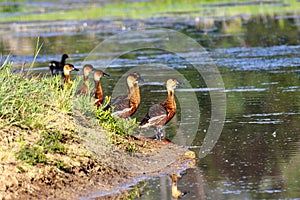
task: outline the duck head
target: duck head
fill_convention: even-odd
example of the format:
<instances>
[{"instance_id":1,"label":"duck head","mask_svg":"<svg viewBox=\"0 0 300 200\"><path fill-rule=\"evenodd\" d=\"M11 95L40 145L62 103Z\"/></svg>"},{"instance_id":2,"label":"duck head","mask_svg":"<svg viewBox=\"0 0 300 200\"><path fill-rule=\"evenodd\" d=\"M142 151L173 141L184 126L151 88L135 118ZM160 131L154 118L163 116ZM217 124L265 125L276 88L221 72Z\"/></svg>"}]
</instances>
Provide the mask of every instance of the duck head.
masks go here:
<instances>
[{"instance_id":1,"label":"duck head","mask_svg":"<svg viewBox=\"0 0 300 200\"><path fill-rule=\"evenodd\" d=\"M180 87L180 82L176 79L168 79L166 83L166 87L168 91L174 91L175 89Z\"/></svg>"},{"instance_id":2,"label":"duck head","mask_svg":"<svg viewBox=\"0 0 300 200\"><path fill-rule=\"evenodd\" d=\"M94 67L92 65L88 64L87 64L85 65L84 65L83 69L83 73L84 77L88 77L90 72L94 70Z\"/></svg>"},{"instance_id":3,"label":"duck head","mask_svg":"<svg viewBox=\"0 0 300 200\"><path fill-rule=\"evenodd\" d=\"M62 57L63 61L64 60L68 58L70 58L68 54L63 54Z\"/></svg>"},{"instance_id":4,"label":"duck head","mask_svg":"<svg viewBox=\"0 0 300 200\"><path fill-rule=\"evenodd\" d=\"M99 81L102 77L109 76L111 75L108 74L103 72L102 70L94 69L95 73L94 71L94 79L95 81Z\"/></svg>"},{"instance_id":5,"label":"duck head","mask_svg":"<svg viewBox=\"0 0 300 200\"><path fill-rule=\"evenodd\" d=\"M134 84L138 84L138 81L144 81L141 76L138 72L134 72L134 73L128 75L127 78L127 83L129 87L133 86Z\"/></svg>"},{"instance_id":6,"label":"duck head","mask_svg":"<svg viewBox=\"0 0 300 200\"><path fill-rule=\"evenodd\" d=\"M65 64L63 69L64 75L69 75L71 71L79 71L79 69L75 68L74 65L68 63L66 64Z\"/></svg>"}]
</instances>

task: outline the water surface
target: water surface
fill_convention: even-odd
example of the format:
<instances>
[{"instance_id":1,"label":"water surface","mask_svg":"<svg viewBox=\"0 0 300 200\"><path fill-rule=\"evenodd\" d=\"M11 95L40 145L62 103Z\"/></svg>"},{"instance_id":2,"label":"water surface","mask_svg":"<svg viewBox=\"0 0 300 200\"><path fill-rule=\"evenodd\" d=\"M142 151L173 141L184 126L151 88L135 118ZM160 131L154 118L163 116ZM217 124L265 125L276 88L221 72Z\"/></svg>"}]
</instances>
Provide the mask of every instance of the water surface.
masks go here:
<instances>
[{"instance_id":1,"label":"water surface","mask_svg":"<svg viewBox=\"0 0 300 200\"><path fill-rule=\"evenodd\" d=\"M43 47L36 61L35 72L49 73L47 61L54 59L59 60L62 53L69 53L72 58L68 61L81 68L83 61L94 47L107 38L122 31L122 26L126 30L131 25L137 27L137 23L144 23L145 27L159 27L175 29L191 37L204 46L218 68L224 81L227 104L226 119L222 133L214 149L204 159L197 159L196 168L185 170L183 177L179 182L179 189L190 192L183 199L271 199L300 198L300 142L299 138L300 126L300 48L299 17L278 16L274 17L260 16L245 20L241 18L216 21L211 29L204 28L193 21L183 21L179 22L173 19L160 19L123 21L121 26L112 26L118 22L110 21L86 22L92 24L97 24L97 28L90 30L81 30L69 28L78 22L64 22L69 27L68 31L63 31L53 28L51 32L43 31L39 34L43 43ZM176 71L187 79L192 88L188 89L184 86L176 91L178 101L189 101L188 97L192 93L196 95L200 112L199 126L196 137L189 146L194 151L198 153L208 129L211 117L211 106L210 91L214 88L208 88L203 78L186 60L170 52L154 49L146 49L130 52L115 60L105 72L112 74L109 78L102 81L105 94L110 95L118 79L126 72L136 66L142 66L144 71L142 75L145 80L141 85L142 104L134 117L141 121L151 104L162 102L166 97L164 78L175 76L175 74L168 74L159 79L154 77L161 73L146 73L158 66L165 66ZM15 67L19 68L23 62L29 63L33 58L32 54L38 35L33 31L21 31L1 36L0 41L0 48L5 56L11 51ZM148 181L145 192L141 199L170 199L170 179L166 176L161 176ZM166 136L172 139L183 122L192 124L196 119L187 117L183 120L180 105L175 118L166 126ZM203 61L194 56L196 52L190 51L185 55L197 63L204 65ZM101 68L103 63L101 59L90 60L97 68ZM195 107L186 107L185 113L194 113ZM188 137L189 129L187 124L186 133L181 137ZM236 26L237 32L230 31ZM45 24L46 29L52 26Z\"/></svg>"}]
</instances>

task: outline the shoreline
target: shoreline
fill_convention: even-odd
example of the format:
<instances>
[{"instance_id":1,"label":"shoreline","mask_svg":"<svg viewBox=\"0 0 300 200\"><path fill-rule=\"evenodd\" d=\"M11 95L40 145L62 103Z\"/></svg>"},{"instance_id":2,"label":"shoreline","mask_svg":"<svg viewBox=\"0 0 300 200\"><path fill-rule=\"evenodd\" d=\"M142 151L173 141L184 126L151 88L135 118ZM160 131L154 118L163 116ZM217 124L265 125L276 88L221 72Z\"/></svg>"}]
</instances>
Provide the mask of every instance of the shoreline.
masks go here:
<instances>
[{"instance_id":1,"label":"shoreline","mask_svg":"<svg viewBox=\"0 0 300 200\"><path fill-rule=\"evenodd\" d=\"M96 197L104 197L109 199L122 198L130 194L130 188L140 182L157 176L169 174L184 170L193 166L194 161L193 156L185 154L188 151L183 147L172 144L159 144L160 148L157 153L151 154L152 153L145 154L141 153L135 154L129 154L116 148L110 149L114 151L120 150L116 153L123 157L135 157L135 161L139 160L144 161L144 159L150 160L149 157L155 157L163 152L167 149L170 151L165 152L169 157L171 152L174 153L173 157L177 159L160 169L152 169L153 171L133 173L129 171L123 170L118 171L116 168L109 166L109 163L125 168L124 163L117 159L113 158L104 162L94 157L96 155L90 155L81 160L79 166L74 166L71 170L67 171L56 170L46 165L39 164L34 166L24 165L18 161L12 161L6 164L1 161L1 177L4 188L0 188L0 197L4 199L14 199L19 198L23 199L30 198L67 199L72 199ZM75 148L85 148L81 142L77 141ZM25 171L23 172L16 168L16 166L22 166ZM147 142L152 143L150 139L146 139L142 142ZM102 132L101 135L106 134Z\"/></svg>"},{"instance_id":2,"label":"shoreline","mask_svg":"<svg viewBox=\"0 0 300 200\"><path fill-rule=\"evenodd\" d=\"M122 198L131 195L130 190L138 181L164 174L176 173L189 167L193 167L195 163L195 154L183 147L172 144L168 144L140 137L134 140L123 137L124 143L135 142L137 152L131 153L125 150L126 145L116 145L111 142L108 133L100 127L94 115L85 115L76 108L76 102L68 98L66 100L65 95L71 96L76 87L75 83L73 89L57 91L56 84L52 84L54 80L36 77L25 77L21 74L14 74L4 68L0 74L4 81L3 90L0 94L0 99L5 107L0 110L0 135L2 136L0 152L0 170L1 176L0 199L27 199L31 198L66 199L74 199L87 197L87 195L105 195L101 196L109 199ZM18 104L13 104L14 118L6 113L10 107L11 100L19 101L23 107L26 102L26 113L20 111ZM24 87L19 92L24 94L19 96L9 87L8 83L15 82L16 87ZM35 89L40 87L45 88L45 94L42 90L38 95ZM36 105L40 110L29 110ZM52 103L50 108L48 104L49 99ZM71 111L71 104L75 105ZM66 107L61 107L64 102ZM41 114L40 118L36 117ZM26 98L22 98L25 94Z\"/></svg>"}]
</instances>

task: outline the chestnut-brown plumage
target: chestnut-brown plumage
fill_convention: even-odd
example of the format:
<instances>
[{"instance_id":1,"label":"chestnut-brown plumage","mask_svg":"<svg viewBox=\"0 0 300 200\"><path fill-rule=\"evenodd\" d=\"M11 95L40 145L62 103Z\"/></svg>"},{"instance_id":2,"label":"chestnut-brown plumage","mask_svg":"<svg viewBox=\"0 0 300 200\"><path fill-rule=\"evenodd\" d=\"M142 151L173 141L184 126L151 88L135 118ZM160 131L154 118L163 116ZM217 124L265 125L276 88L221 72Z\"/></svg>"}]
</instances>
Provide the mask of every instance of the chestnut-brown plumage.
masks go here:
<instances>
[{"instance_id":1,"label":"chestnut-brown plumage","mask_svg":"<svg viewBox=\"0 0 300 200\"><path fill-rule=\"evenodd\" d=\"M64 65L63 69L64 79L64 83L68 86L66 87L71 88L72 85L70 79L70 72L76 70L74 71L78 71L80 70L76 68L71 64L68 63Z\"/></svg>"},{"instance_id":2,"label":"chestnut-brown plumage","mask_svg":"<svg viewBox=\"0 0 300 200\"><path fill-rule=\"evenodd\" d=\"M83 95L87 95L88 94L88 90L87 83L86 83L89 77L90 72L94 70L93 66L89 64L85 64L87 65L84 65L83 70L83 83L81 87L77 92L77 94Z\"/></svg>"},{"instance_id":3,"label":"chestnut-brown plumage","mask_svg":"<svg viewBox=\"0 0 300 200\"><path fill-rule=\"evenodd\" d=\"M179 190L178 187L178 179L182 177L181 176L180 174L174 174L170 175L170 176L172 183L171 192L172 190L172 197L176 199L180 198L187 193L185 191L184 193Z\"/></svg>"},{"instance_id":4,"label":"chestnut-brown plumage","mask_svg":"<svg viewBox=\"0 0 300 200\"><path fill-rule=\"evenodd\" d=\"M94 81L95 85L94 90L95 104L93 105L98 106L103 103L104 97L102 87L100 81L100 79L104 76L111 76L108 74L103 72L103 71L95 69L94 76Z\"/></svg>"},{"instance_id":5,"label":"chestnut-brown plumage","mask_svg":"<svg viewBox=\"0 0 300 200\"><path fill-rule=\"evenodd\" d=\"M66 59L70 57L66 54L63 54L61 60L62 61L54 61L54 60L49 62L49 68L51 72L52 75L56 75L62 73L64 76L63 72L63 68L65 64Z\"/></svg>"},{"instance_id":6,"label":"chestnut-brown plumage","mask_svg":"<svg viewBox=\"0 0 300 200\"><path fill-rule=\"evenodd\" d=\"M134 114L138 108L140 104L140 92L138 82L139 81L143 80L142 79L139 73L135 72L133 73L128 75L126 81L128 89L127 95L117 97L111 101L111 106L115 107L114 108L114 113L111 115L115 115L121 118L126 118Z\"/></svg>"},{"instance_id":7,"label":"chestnut-brown plumage","mask_svg":"<svg viewBox=\"0 0 300 200\"><path fill-rule=\"evenodd\" d=\"M178 81L175 79L168 79L166 83L167 93L168 91L168 96L166 100L162 103L153 105L149 110L148 112L142 121L141 120L140 126L143 128L154 127L155 129L156 135L156 139L160 140L163 138L163 134L162 130L163 126L169 122L174 116L176 112L176 105L174 93L175 89L180 85Z\"/></svg>"}]
</instances>

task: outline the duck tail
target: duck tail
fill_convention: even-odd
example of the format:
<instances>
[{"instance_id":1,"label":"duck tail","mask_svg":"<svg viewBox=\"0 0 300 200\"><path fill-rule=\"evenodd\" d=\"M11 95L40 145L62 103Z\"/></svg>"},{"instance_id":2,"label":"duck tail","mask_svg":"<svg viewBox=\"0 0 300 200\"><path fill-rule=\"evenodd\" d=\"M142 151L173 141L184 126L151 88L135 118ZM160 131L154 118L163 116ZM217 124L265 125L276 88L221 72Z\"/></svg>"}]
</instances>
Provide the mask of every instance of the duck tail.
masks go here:
<instances>
[{"instance_id":1,"label":"duck tail","mask_svg":"<svg viewBox=\"0 0 300 200\"><path fill-rule=\"evenodd\" d=\"M190 193L189 191L184 191L181 193L181 197L182 197Z\"/></svg>"},{"instance_id":2,"label":"duck tail","mask_svg":"<svg viewBox=\"0 0 300 200\"><path fill-rule=\"evenodd\" d=\"M146 115L142 120L139 125L139 126L143 126L143 125L147 124L150 118L150 116L148 112Z\"/></svg>"}]
</instances>

